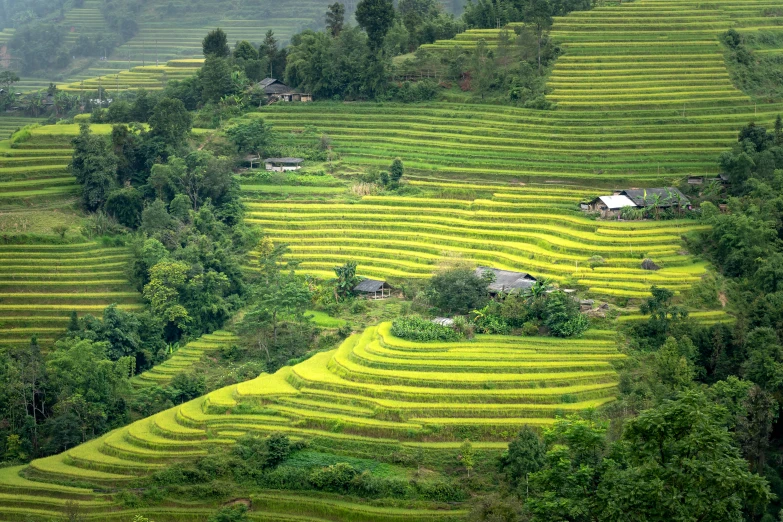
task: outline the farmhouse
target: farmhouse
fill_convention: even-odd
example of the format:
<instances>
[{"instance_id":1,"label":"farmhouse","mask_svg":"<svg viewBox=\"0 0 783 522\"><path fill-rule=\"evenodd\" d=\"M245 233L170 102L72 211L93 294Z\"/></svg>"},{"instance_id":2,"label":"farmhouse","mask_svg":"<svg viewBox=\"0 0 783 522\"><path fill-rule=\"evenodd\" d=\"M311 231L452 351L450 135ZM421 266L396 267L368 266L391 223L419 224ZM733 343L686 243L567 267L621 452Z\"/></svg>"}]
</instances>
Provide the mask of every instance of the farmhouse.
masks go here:
<instances>
[{"instance_id":1,"label":"farmhouse","mask_svg":"<svg viewBox=\"0 0 783 522\"><path fill-rule=\"evenodd\" d=\"M265 78L258 83L258 85L264 92L268 96L277 96L286 93L291 92L291 88L286 85L280 81L276 79L272 78Z\"/></svg>"},{"instance_id":2,"label":"farmhouse","mask_svg":"<svg viewBox=\"0 0 783 522\"><path fill-rule=\"evenodd\" d=\"M585 210L595 211L600 212L602 217L613 217L619 214L620 210L625 207L636 207L636 204L626 196L622 195L612 195L610 196L600 196L589 202Z\"/></svg>"},{"instance_id":3,"label":"farmhouse","mask_svg":"<svg viewBox=\"0 0 783 522\"><path fill-rule=\"evenodd\" d=\"M477 276L482 277L488 272L494 274L495 279L488 287L490 295L496 295L500 293L520 293L532 287L536 280L534 277L526 273L496 269L488 267L478 266L475 272Z\"/></svg>"},{"instance_id":4,"label":"farmhouse","mask_svg":"<svg viewBox=\"0 0 783 522\"><path fill-rule=\"evenodd\" d=\"M283 157L285 158L268 158L263 160L266 170L279 172L286 171L292 171L301 169L301 164L304 160L301 158Z\"/></svg>"},{"instance_id":5,"label":"farmhouse","mask_svg":"<svg viewBox=\"0 0 783 522\"><path fill-rule=\"evenodd\" d=\"M265 78L258 83L258 85L271 100L275 101L298 102L308 102L312 101L312 94L299 93L295 92L288 86L276 79L272 78Z\"/></svg>"},{"instance_id":6,"label":"farmhouse","mask_svg":"<svg viewBox=\"0 0 783 522\"><path fill-rule=\"evenodd\" d=\"M656 207L661 208L677 208L688 207L691 203L681 191L674 187L665 187L663 188L633 189L621 190L612 195L600 196L582 205L582 210L600 212L602 217L616 217L622 209L627 207L640 208Z\"/></svg>"},{"instance_id":7,"label":"farmhouse","mask_svg":"<svg viewBox=\"0 0 783 522\"><path fill-rule=\"evenodd\" d=\"M353 290L354 292L360 294L369 299L384 299L391 296L391 287L385 280L363 279Z\"/></svg>"}]
</instances>

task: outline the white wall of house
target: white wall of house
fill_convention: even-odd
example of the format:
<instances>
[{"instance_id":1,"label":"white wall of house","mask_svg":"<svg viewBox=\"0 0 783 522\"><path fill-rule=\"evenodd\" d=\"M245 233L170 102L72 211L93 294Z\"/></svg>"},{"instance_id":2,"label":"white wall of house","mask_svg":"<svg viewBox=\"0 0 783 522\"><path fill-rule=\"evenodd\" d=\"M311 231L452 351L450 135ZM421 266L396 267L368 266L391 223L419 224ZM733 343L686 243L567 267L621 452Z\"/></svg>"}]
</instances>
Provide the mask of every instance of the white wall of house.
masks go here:
<instances>
[{"instance_id":1,"label":"white wall of house","mask_svg":"<svg viewBox=\"0 0 783 522\"><path fill-rule=\"evenodd\" d=\"M266 163L265 166L266 170L271 171L279 172L288 171L293 171L301 169L301 165L290 165L288 166L274 165L270 163Z\"/></svg>"}]
</instances>

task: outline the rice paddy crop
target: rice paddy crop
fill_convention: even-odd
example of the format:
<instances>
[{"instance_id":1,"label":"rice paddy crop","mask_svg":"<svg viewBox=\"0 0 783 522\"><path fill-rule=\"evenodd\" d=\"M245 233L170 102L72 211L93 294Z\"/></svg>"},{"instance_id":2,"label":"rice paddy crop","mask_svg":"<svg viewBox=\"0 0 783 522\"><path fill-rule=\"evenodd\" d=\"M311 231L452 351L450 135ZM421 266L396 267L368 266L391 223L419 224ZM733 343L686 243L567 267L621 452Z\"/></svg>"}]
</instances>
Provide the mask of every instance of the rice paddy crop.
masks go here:
<instances>
[{"instance_id":1,"label":"rice paddy crop","mask_svg":"<svg viewBox=\"0 0 783 522\"><path fill-rule=\"evenodd\" d=\"M211 446L229 444L244 433L269 433L277 431L304 438L350 455L358 442L364 447L384 448L385 454L402 450L404 444L424 444L452 452L454 443L470 437L479 448L496 451L521 425L546 426L556 415L597 407L613 400L618 378L610 363L622 357L605 335L569 340L530 337L478 336L474 340L454 343L417 343L393 337L388 322L347 338L338 349L320 353L293 367L285 367L273 375L263 374L254 380L222 389L107 434L54 457L34 461L27 470L28 479L21 479L18 468L0 473L0 507L12 502L1 494L23 485L28 495L38 495L44 505L50 497L79 496L94 503L96 511L114 509L108 497L87 490L49 485L48 480L107 486L131 483L138 476L148 475L165 464L205 454ZM441 520L440 515L412 510L393 514L425 517L410 520ZM271 509L275 503L265 497L258 508ZM216 332L213 337L231 339L230 333ZM316 507L309 506L306 511L316 516ZM197 342L213 342L212 336Z\"/></svg>"},{"instance_id":2,"label":"rice paddy crop","mask_svg":"<svg viewBox=\"0 0 783 522\"><path fill-rule=\"evenodd\" d=\"M161 386L166 384L176 375L180 373L188 373L193 365L199 362L204 355L230 345L238 340L232 333L224 331L217 331L210 334L206 334L176 350L169 359L134 378L133 382L135 386L140 387L155 385Z\"/></svg>"},{"instance_id":3,"label":"rice paddy crop","mask_svg":"<svg viewBox=\"0 0 783 522\"><path fill-rule=\"evenodd\" d=\"M578 198L553 189L549 200L546 188L531 188L529 201L523 189L517 189L514 198L469 201L390 196L367 196L358 201L331 200L316 202L298 200L272 201L247 200L246 221L263 227L271 240L290 245L289 259L298 261L300 272L326 276L333 266L352 260L358 262L360 274L367 277L425 278L431 276L444 256L455 253L479 263L505 269L521 271L563 282L575 280L592 292L633 297L645 297L653 284L679 291L698 281L705 267L692 271L693 259L682 253L681 235L701 227L693 221L631 222L597 221L586 218L578 209ZM641 260L648 256L660 261L663 270L651 272L641 269ZM600 267L590 268L588 260L597 254L606 260ZM547 202L539 206L538 197Z\"/></svg>"},{"instance_id":4,"label":"rice paddy crop","mask_svg":"<svg viewBox=\"0 0 783 522\"><path fill-rule=\"evenodd\" d=\"M0 245L0 332L0 345L28 343L32 336L37 335L40 343L48 343L63 332L71 313L100 315L103 308L112 303L117 303L119 308L134 309L141 307L141 296L130 287L124 274L124 265L129 255L125 248L105 248L96 243L87 242L61 245L36 245L32 244L12 245Z\"/></svg>"}]
</instances>

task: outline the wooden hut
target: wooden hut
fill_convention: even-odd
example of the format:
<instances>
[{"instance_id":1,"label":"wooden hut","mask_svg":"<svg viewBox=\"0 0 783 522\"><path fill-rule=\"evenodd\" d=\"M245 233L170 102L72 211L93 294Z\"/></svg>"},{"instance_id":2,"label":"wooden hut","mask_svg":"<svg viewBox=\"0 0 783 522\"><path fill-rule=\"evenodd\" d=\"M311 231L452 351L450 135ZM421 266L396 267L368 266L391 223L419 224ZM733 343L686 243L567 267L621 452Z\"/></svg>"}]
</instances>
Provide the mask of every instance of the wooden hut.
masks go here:
<instances>
[{"instance_id":1,"label":"wooden hut","mask_svg":"<svg viewBox=\"0 0 783 522\"><path fill-rule=\"evenodd\" d=\"M352 291L369 299L384 299L391 296L391 287L385 280L363 279Z\"/></svg>"}]
</instances>

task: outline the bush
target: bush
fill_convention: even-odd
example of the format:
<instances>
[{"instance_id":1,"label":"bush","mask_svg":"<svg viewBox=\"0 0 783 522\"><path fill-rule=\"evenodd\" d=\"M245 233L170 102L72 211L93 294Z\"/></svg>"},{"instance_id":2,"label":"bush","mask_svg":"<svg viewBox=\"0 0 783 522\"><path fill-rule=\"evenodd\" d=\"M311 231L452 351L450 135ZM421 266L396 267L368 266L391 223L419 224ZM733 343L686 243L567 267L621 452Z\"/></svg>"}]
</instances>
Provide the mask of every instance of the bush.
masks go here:
<instances>
[{"instance_id":1,"label":"bush","mask_svg":"<svg viewBox=\"0 0 783 522\"><path fill-rule=\"evenodd\" d=\"M464 338L462 335L451 328L436 324L417 316L401 318L394 321L391 330L392 334L401 338L419 342L431 342L435 341L448 342L458 341Z\"/></svg>"},{"instance_id":2,"label":"bush","mask_svg":"<svg viewBox=\"0 0 783 522\"><path fill-rule=\"evenodd\" d=\"M563 292L557 291L548 295L546 299L544 324L549 328L552 335L559 337L568 337L580 335L589 328L589 322L587 318L581 314L578 303L572 298Z\"/></svg>"},{"instance_id":3,"label":"bush","mask_svg":"<svg viewBox=\"0 0 783 522\"><path fill-rule=\"evenodd\" d=\"M459 267L436 274L429 282L426 293L431 304L446 313L465 314L473 310L482 308L488 300L487 288L490 281L477 276L471 267Z\"/></svg>"}]
</instances>

